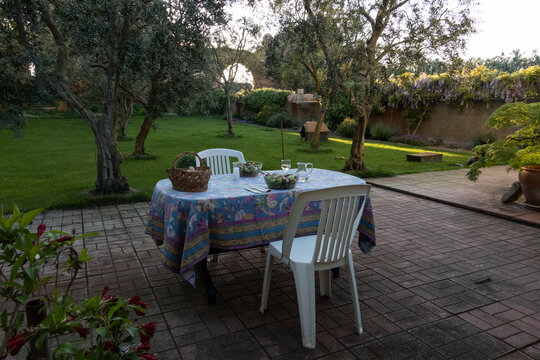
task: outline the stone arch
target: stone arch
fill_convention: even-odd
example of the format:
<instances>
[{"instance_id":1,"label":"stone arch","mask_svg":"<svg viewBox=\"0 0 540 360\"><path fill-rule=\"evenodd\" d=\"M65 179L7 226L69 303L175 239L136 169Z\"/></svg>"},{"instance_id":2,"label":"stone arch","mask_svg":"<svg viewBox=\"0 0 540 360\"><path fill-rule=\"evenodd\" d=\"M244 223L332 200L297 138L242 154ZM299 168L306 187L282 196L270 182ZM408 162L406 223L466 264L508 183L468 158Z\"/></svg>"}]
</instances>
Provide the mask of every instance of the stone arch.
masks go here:
<instances>
[{"instance_id":1,"label":"stone arch","mask_svg":"<svg viewBox=\"0 0 540 360\"><path fill-rule=\"evenodd\" d=\"M251 74L253 78L253 87L254 89L266 87L273 87L274 85L270 79L266 77L266 70L263 59L264 59L262 51L257 51L253 52L245 50L241 52L240 56L240 60L238 63L243 65ZM233 63L228 63L224 65L229 67Z\"/></svg>"}]
</instances>

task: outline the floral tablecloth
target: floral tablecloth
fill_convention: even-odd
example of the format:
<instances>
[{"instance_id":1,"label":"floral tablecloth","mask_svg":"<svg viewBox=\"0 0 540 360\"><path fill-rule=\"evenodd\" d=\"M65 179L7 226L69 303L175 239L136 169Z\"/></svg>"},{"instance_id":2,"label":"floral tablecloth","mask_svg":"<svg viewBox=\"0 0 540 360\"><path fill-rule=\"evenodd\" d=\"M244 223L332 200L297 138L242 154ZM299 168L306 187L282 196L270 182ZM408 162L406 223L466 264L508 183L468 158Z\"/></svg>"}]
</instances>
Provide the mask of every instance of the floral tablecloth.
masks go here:
<instances>
[{"instance_id":1,"label":"floral tablecloth","mask_svg":"<svg viewBox=\"0 0 540 360\"><path fill-rule=\"evenodd\" d=\"M196 193L182 192L174 190L169 179L160 180L155 187L150 205L149 216L146 227L146 234L151 235L157 245L163 246L162 251L164 267L176 273L190 272L194 265L208 256L210 248L231 250L260 246L281 238L290 212L298 192L339 186L366 183L362 179L338 172L320 169L315 169L307 182L297 184L295 190L273 190L267 193L257 194L248 191L245 187L252 186L266 188L262 174L254 178L245 178L235 181L231 175L212 176L206 192ZM367 254L375 244L375 230L371 202L368 198L359 228L359 247ZM313 234L317 231L320 202L312 202L305 211L297 232L297 236Z\"/></svg>"}]
</instances>

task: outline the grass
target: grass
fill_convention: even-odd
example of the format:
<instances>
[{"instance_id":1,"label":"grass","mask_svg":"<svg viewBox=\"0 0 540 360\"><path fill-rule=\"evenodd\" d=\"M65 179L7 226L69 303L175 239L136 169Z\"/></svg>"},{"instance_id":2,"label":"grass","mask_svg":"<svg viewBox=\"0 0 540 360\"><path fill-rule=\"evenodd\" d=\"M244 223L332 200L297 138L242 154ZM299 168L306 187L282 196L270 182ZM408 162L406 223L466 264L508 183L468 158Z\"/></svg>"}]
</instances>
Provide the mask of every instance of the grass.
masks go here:
<instances>
[{"instance_id":1,"label":"grass","mask_svg":"<svg viewBox=\"0 0 540 360\"><path fill-rule=\"evenodd\" d=\"M144 159L126 159L122 166L122 172L127 178L131 188L139 190L134 194L127 196L92 197L87 192L93 188L96 176L95 143L90 129L77 115L62 113L48 113L30 117L22 139L14 139L8 130L0 130L0 203L6 210L17 204L23 211L38 207L49 208L66 208L149 200L156 181L167 177L165 169L171 166L175 156L184 151L200 151L204 149L221 147L241 150L247 160L256 160L264 162L264 169L279 169L281 156L280 130L253 125L235 123L233 128L238 137L225 137L226 122L216 117L166 117L159 120L159 130L151 132L146 142L146 151L151 157ZM405 161L406 153L424 151L424 149L403 145L367 142L365 157L368 171L358 174L363 177L396 175L400 174L453 169L456 163L464 164L470 155L462 153L443 152L443 163L413 163ZM317 167L339 171L344 165L345 160L335 158L339 156L348 158L351 140L332 138L323 144L320 151L309 150L309 144L301 142L298 132L284 131L285 157L292 159L293 167L297 161L311 162ZM119 149L126 156L132 152L142 117L133 117L128 126L126 139L118 142Z\"/></svg>"}]
</instances>

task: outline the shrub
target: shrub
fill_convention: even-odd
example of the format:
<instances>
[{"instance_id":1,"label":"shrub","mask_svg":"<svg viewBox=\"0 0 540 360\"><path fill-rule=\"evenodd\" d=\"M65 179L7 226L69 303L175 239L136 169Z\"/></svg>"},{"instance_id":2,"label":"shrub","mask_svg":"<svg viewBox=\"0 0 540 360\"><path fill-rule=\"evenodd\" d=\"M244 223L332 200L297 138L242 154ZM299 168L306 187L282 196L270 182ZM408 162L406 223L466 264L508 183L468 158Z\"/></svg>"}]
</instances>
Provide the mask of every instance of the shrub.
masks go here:
<instances>
[{"instance_id":1,"label":"shrub","mask_svg":"<svg viewBox=\"0 0 540 360\"><path fill-rule=\"evenodd\" d=\"M263 111L265 106L270 106L279 107L281 111L285 105L288 95L292 93L292 91L286 90L281 90L269 88L260 88L262 89L250 90L244 90L240 91L236 94L240 103L245 105L248 110L258 114L259 112Z\"/></svg>"},{"instance_id":2,"label":"shrub","mask_svg":"<svg viewBox=\"0 0 540 360\"><path fill-rule=\"evenodd\" d=\"M340 136L352 138L357 127L357 124L355 120L347 116L337 128L337 132Z\"/></svg>"},{"instance_id":3,"label":"shrub","mask_svg":"<svg viewBox=\"0 0 540 360\"><path fill-rule=\"evenodd\" d=\"M397 131L383 124L376 124L370 127L370 132L372 139L376 140L387 141L393 136L397 136Z\"/></svg>"},{"instance_id":4,"label":"shrub","mask_svg":"<svg viewBox=\"0 0 540 360\"><path fill-rule=\"evenodd\" d=\"M474 146L482 145L486 144L490 144L496 141L495 137L493 135L489 134L478 134L480 135L476 135L473 140Z\"/></svg>"},{"instance_id":5,"label":"shrub","mask_svg":"<svg viewBox=\"0 0 540 360\"><path fill-rule=\"evenodd\" d=\"M350 106L346 100L337 103L333 103L329 104L326 110L325 114L324 121L329 128L329 129L337 131L338 126L342 123L343 119L347 118L351 118L353 116L353 112Z\"/></svg>"},{"instance_id":6,"label":"shrub","mask_svg":"<svg viewBox=\"0 0 540 360\"><path fill-rule=\"evenodd\" d=\"M293 126L292 120L290 115L289 113L285 111L281 111L281 112L276 113L269 117L266 123L266 126L270 127L279 128L281 123L283 124L283 128L292 128Z\"/></svg>"},{"instance_id":7,"label":"shrub","mask_svg":"<svg viewBox=\"0 0 540 360\"><path fill-rule=\"evenodd\" d=\"M417 146L427 146L428 144L427 142L422 139L419 135L405 135L403 136L393 136L389 138L390 143L391 142L395 142L407 144Z\"/></svg>"},{"instance_id":8,"label":"shrub","mask_svg":"<svg viewBox=\"0 0 540 360\"><path fill-rule=\"evenodd\" d=\"M264 105L262 109L257 114L255 118L255 122L259 124L266 125L268 119L273 115L283 111L283 106L282 106L275 104L267 104L269 105Z\"/></svg>"}]
</instances>

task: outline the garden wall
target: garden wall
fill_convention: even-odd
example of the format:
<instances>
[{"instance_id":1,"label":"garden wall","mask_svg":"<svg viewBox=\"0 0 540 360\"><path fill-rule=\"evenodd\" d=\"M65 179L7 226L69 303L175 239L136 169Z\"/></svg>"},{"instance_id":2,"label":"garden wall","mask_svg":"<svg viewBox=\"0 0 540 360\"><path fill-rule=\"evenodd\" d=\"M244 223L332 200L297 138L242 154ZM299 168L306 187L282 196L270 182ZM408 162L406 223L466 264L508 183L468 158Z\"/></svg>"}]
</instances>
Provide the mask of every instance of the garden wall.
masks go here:
<instances>
[{"instance_id":1,"label":"garden wall","mask_svg":"<svg viewBox=\"0 0 540 360\"><path fill-rule=\"evenodd\" d=\"M468 148L473 146L473 141L474 137L480 134L492 134L498 141L503 139L509 134L514 132L509 129L494 129L486 126L486 120L491 115L494 110L505 103L501 101L491 101L489 102L479 102L470 104L462 110L455 105L443 104L439 104L434 107L428 120L423 122L418 129L417 134L424 138L433 137L438 137L442 138L445 144ZM370 125L381 123L399 130L401 134L407 134L407 128L405 120L398 109L392 108L388 108L385 113L376 115L370 120Z\"/></svg>"}]
</instances>

